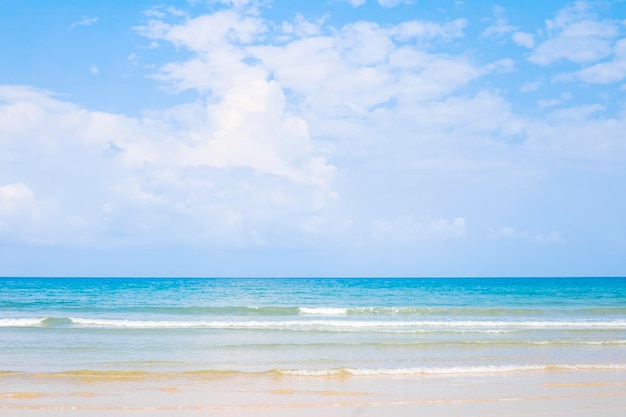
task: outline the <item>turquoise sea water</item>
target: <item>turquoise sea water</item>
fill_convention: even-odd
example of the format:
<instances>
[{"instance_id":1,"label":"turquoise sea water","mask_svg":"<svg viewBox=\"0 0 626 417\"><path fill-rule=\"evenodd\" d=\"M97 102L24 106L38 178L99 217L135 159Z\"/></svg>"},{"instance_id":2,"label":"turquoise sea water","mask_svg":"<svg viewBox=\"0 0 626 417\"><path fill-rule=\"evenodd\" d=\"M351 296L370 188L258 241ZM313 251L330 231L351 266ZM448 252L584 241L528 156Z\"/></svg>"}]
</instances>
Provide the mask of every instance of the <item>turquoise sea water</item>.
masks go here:
<instances>
[{"instance_id":1,"label":"turquoise sea water","mask_svg":"<svg viewBox=\"0 0 626 417\"><path fill-rule=\"evenodd\" d=\"M557 369L571 371L595 369L626 370L626 278L430 279L78 279L0 278L0 373L18 374L109 373L142 373L158 375L268 373L291 375L389 375L474 374L526 371L542 372Z\"/></svg>"}]
</instances>

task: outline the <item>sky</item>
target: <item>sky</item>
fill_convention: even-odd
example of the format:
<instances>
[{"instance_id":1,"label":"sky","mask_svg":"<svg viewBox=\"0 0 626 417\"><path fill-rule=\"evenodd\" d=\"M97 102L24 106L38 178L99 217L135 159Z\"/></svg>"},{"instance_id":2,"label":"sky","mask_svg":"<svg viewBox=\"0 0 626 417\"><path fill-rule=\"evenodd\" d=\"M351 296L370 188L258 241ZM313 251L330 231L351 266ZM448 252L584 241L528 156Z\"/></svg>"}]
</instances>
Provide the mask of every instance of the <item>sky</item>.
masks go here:
<instances>
[{"instance_id":1,"label":"sky","mask_svg":"<svg viewBox=\"0 0 626 417\"><path fill-rule=\"evenodd\" d=\"M0 276L626 276L626 1L332 0L307 1L269 0L90 0L0 0Z\"/></svg>"}]
</instances>

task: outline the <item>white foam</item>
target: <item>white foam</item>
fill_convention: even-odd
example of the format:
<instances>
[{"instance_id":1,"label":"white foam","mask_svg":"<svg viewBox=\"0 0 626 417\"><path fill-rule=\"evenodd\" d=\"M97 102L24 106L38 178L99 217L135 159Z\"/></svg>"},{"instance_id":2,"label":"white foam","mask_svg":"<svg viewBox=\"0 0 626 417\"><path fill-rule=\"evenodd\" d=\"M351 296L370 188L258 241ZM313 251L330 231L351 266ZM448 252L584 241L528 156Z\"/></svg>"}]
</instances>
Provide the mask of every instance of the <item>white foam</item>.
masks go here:
<instances>
[{"instance_id":1,"label":"white foam","mask_svg":"<svg viewBox=\"0 0 626 417\"><path fill-rule=\"evenodd\" d=\"M0 320L0 327L30 327L41 326L46 318L5 318Z\"/></svg>"},{"instance_id":2,"label":"white foam","mask_svg":"<svg viewBox=\"0 0 626 417\"><path fill-rule=\"evenodd\" d=\"M135 320L113 319L94 319L74 318L70 318L71 322L77 325L91 327L112 327L135 328L183 328L206 327L205 324L210 324L204 322L182 321L148 321L150 320L143 321Z\"/></svg>"},{"instance_id":3,"label":"white foam","mask_svg":"<svg viewBox=\"0 0 626 417\"><path fill-rule=\"evenodd\" d=\"M312 315L346 315L348 310L345 308L315 308L299 307L299 311L301 314Z\"/></svg>"},{"instance_id":4,"label":"white foam","mask_svg":"<svg viewBox=\"0 0 626 417\"><path fill-rule=\"evenodd\" d=\"M596 321L587 320L567 321L533 321L529 320L523 321L516 321L512 320L508 321L478 320L431 320L429 321L392 321L384 322L386 326L404 326L429 327L450 327L473 328L509 328L513 327L520 328L592 328L598 327L605 328L622 328L626 327L626 320Z\"/></svg>"},{"instance_id":5,"label":"white foam","mask_svg":"<svg viewBox=\"0 0 626 417\"><path fill-rule=\"evenodd\" d=\"M454 321L396 321L392 320L382 321L352 320L281 320L211 321L149 321L117 319L98 319L70 318L72 323L83 326L143 328L185 328L272 329L356 331L362 330L379 331L410 331L414 332L435 330L470 331L474 329L483 332L497 333L509 331L513 329L570 328L626 328L626 320L604 321ZM39 325L43 319L3 319L13 323L22 323L22 325Z\"/></svg>"},{"instance_id":6,"label":"white foam","mask_svg":"<svg viewBox=\"0 0 626 417\"><path fill-rule=\"evenodd\" d=\"M308 370L281 370L280 373L293 376L306 376L319 377L349 375L354 376L401 376L424 375L443 375L466 374L493 374L515 372L544 371L551 370L567 370L571 371L590 370L626 370L626 364L537 364L535 365L493 365L457 367L432 367L398 368L365 369L343 368L324 369Z\"/></svg>"}]
</instances>

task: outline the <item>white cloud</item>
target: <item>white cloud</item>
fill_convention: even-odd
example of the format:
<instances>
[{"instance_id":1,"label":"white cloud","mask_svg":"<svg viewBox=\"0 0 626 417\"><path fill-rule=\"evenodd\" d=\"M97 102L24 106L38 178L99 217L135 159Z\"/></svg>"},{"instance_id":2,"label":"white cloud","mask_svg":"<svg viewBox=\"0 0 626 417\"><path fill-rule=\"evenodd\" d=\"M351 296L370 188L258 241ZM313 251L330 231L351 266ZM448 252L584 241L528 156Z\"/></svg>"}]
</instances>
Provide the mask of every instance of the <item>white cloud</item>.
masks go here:
<instances>
[{"instance_id":1,"label":"white cloud","mask_svg":"<svg viewBox=\"0 0 626 417\"><path fill-rule=\"evenodd\" d=\"M79 232L84 225L80 217L62 213L53 202L38 198L32 189L22 182L19 182L0 186L0 242L18 242L43 245L47 245L62 242L76 243L80 241Z\"/></svg>"},{"instance_id":2,"label":"white cloud","mask_svg":"<svg viewBox=\"0 0 626 417\"><path fill-rule=\"evenodd\" d=\"M139 57L136 53L132 53L128 55L128 60L131 64L136 66L139 65L140 58Z\"/></svg>"},{"instance_id":3,"label":"white cloud","mask_svg":"<svg viewBox=\"0 0 626 417\"><path fill-rule=\"evenodd\" d=\"M36 199L34 193L22 182L8 184L0 186L0 242L15 240L16 236L20 236L16 240L27 240L28 229L33 217L36 204Z\"/></svg>"},{"instance_id":4,"label":"white cloud","mask_svg":"<svg viewBox=\"0 0 626 417\"><path fill-rule=\"evenodd\" d=\"M275 230L287 230L293 233L312 216L323 219L325 210L332 206L337 196L332 186L336 170L316 150L309 137L306 122L284 111L284 97L276 82L259 81L256 85L249 83L229 92L222 100L206 104L198 103L139 118L89 111L55 99L40 91L19 87L0 87L0 136L4 149L13 149L14 155L0 170L21 174L37 183L50 207L48 221L29 226L28 239L47 241L62 238L63 232L55 237L50 224L66 225L70 223L81 227L64 235L89 238L110 242L116 239L140 241L204 241L229 245L259 244ZM3 189L3 210L32 199L24 185ZM34 161L40 161L37 176L30 169ZM60 191L55 183L63 183Z\"/></svg>"},{"instance_id":5,"label":"white cloud","mask_svg":"<svg viewBox=\"0 0 626 417\"><path fill-rule=\"evenodd\" d=\"M525 47L529 49L533 48L535 43L534 39L534 35L530 34L531 33L520 32L516 32L512 34L512 39L517 45Z\"/></svg>"},{"instance_id":6,"label":"white cloud","mask_svg":"<svg viewBox=\"0 0 626 417\"><path fill-rule=\"evenodd\" d=\"M413 21L387 27L368 22L349 24L336 31L332 37L322 35L299 38L282 45L260 45L246 48L246 52L260 61L262 65L281 85L297 97L302 97L300 110L314 117L325 117L332 115L362 114L379 105L395 100L420 101L445 96L460 86L484 73L463 57L432 54L424 50L434 39L447 40L461 35L465 22L458 20L442 25Z\"/></svg>"},{"instance_id":7,"label":"white cloud","mask_svg":"<svg viewBox=\"0 0 626 417\"><path fill-rule=\"evenodd\" d=\"M494 6L494 24L483 31L482 36L486 38L499 37L515 31L517 28L509 24L506 18L505 13L505 9L500 6Z\"/></svg>"},{"instance_id":8,"label":"white cloud","mask_svg":"<svg viewBox=\"0 0 626 417\"><path fill-rule=\"evenodd\" d=\"M219 11L213 14L209 14L186 20L181 25L167 23L162 20L150 20L146 25L137 27L137 31L148 38L168 41L177 46L182 46L190 50L198 52L208 52L217 44L221 44L225 42L248 43L257 35L266 30L262 20L254 15L243 14L236 10L229 9Z\"/></svg>"},{"instance_id":9,"label":"white cloud","mask_svg":"<svg viewBox=\"0 0 626 417\"><path fill-rule=\"evenodd\" d=\"M98 17L93 17L91 18L84 16L80 20L73 23L70 26L72 29L78 26L90 26L94 24L98 21Z\"/></svg>"},{"instance_id":10,"label":"white cloud","mask_svg":"<svg viewBox=\"0 0 626 417\"><path fill-rule=\"evenodd\" d=\"M597 164L605 169L612 167L619 167L626 162L626 144L623 139L623 131L626 131L626 119L623 115L616 118L605 117L606 108L599 104L589 104L559 108L547 113L545 117L528 123L526 132L527 136L524 146L531 152L540 155L549 156L555 160L566 160Z\"/></svg>"},{"instance_id":11,"label":"white cloud","mask_svg":"<svg viewBox=\"0 0 626 417\"><path fill-rule=\"evenodd\" d=\"M299 37L303 37L317 35L320 33L321 27L325 19L325 17L321 19L317 22L311 22L306 20L302 15L298 14L295 18L293 22L289 22L285 21L282 25L282 30L287 34L293 34Z\"/></svg>"},{"instance_id":12,"label":"white cloud","mask_svg":"<svg viewBox=\"0 0 626 417\"><path fill-rule=\"evenodd\" d=\"M143 11L143 14L148 17L153 18L161 19L169 16L184 17L188 16L186 12L180 9L170 6L159 5Z\"/></svg>"},{"instance_id":13,"label":"white cloud","mask_svg":"<svg viewBox=\"0 0 626 417\"><path fill-rule=\"evenodd\" d=\"M469 98L463 97L450 97L438 102L427 102L409 109L413 113L413 124L409 120L403 121L414 128L427 129L435 129L452 133L459 138L478 135L487 135L497 132L494 136L500 138L512 135L516 135L524 130L524 122L512 114L507 103L501 97L487 92L480 92L474 97Z\"/></svg>"},{"instance_id":14,"label":"white cloud","mask_svg":"<svg viewBox=\"0 0 626 417\"><path fill-rule=\"evenodd\" d=\"M597 64L583 69L576 72L574 76L583 81L589 83L607 84L621 81L626 78L626 39L622 39L615 44L613 60Z\"/></svg>"},{"instance_id":15,"label":"white cloud","mask_svg":"<svg viewBox=\"0 0 626 417\"><path fill-rule=\"evenodd\" d=\"M401 4L410 4L414 2L414 0L377 0L380 6L384 7L389 8L397 6Z\"/></svg>"},{"instance_id":16,"label":"white cloud","mask_svg":"<svg viewBox=\"0 0 626 417\"><path fill-rule=\"evenodd\" d=\"M261 79L242 80L240 84L227 93L219 103L209 105L206 110L209 124L191 132L193 146L185 146L180 149L181 164L204 165L222 168L241 167L249 167L260 173L276 175L298 183L309 183L325 186L332 182L334 169L326 164L323 158L309 158L313 149L309 139L308 128L303 120L285 112L284 96L279 84L275 81L267 82ZM291 164L296 160L297 166Z\"/></svg>"},{"instance_id":17,"label":"white cloud","mask_svg":"<svg viewBox=\"0 0 626 417\"><path fill-rule=\"evenodd\" d=\"M552 107L557 105L561 103L561 100L559 99L547 99L543 100L539 100L537 101L537 105L540 107Z\"/></svg>"},{"instance_id":18,"label":"white cloud","mask_svg":"<svg viewBox=\"0 0 626 417\"><path fill-rule=\"evenodd\" d=\"M390 33L394 38L405 42L413 39L420 40L440 38L448 41L457 38L465 36L463 32L468 23L466 19L456 19L442 25L430 22L414 20L403 22L391 27Z\"/></svg>"},{"instance_id":19,"label":"white cloud","mask_svg":"<svg viewBox=\"0 0 626 417\"><path fill-rule=\"evenodd\" d=\"M242 8L242 7L254 5L259 0L210 0L211 2L216 3L220 3L229 6L237 8Z\"/></svg>"},{"instance_id":20,"label":"white cloud","mask_svg":"<svg viewBox=\"0 0 626 417\"><path fill-rule=\"evenodd\" d=\"M416 20L386 25L362 21L331 28L324 19L312 22L300 16L276 24L247 9L244 1L236 7L193 18L159 9L149 13L150 21L137 31L159 45L172 45L183 51L176 61L162 62L152 77L175 91L194 90L198 99L184 105L135 117L92 111L59 99L43 91L21 87L0 87L0 172L9 184L29 184L36 208L45 203L48 220L72 231L71 236L102 242L205 242L225 246L267 245L324 239L346 243L351 239L379 244L462 238L466 233L464 217L452 218L447 205L431 203L428 198L459 202L466 186L482 188L496 182L506 184L543 178L555 161L624 161L624 117L600 118L604 109L595 105L547 110L539 118L517 114L503 92L475 80L490 74L514 70L514 60L506 58L483 64L457 44L465 35L467 20L459 19L443 23ZM359 207L366 199L346 201L345 193L367 190L377 179L384 185L371 192L381 204L394 205L392 213L414 213L396 218L385 211ZM550 24L555 37L562 36L573 24ZM532 36L521 32L513 38L531 48ZM38 223L39 235L51 240L55 232ZM555 235L522 233L536 240L555 240ZM530 81L520 90L535 91L541 83ZM447 179L439 191L435 178Z\"/></svg>"},{"instance_id":21,"label":"white cloud","mask_svg":"<svg viewBox=\"0 0 626 417\"><path fill-rule=\"evenodd\" d=\"M35 201L35 197L32 191L24 184L20 182L21 183L8 184L0 187L0 216L16 215L28 211Z\"/></svg>"},{"instance_id":22,"label":"white cloud","mask_svg":"<svg viewBox=\"0 0 626 417\"><path fill-rule=\"evenodd\" d=\"M151 13L151 21L137 30L155 42L172 44L190 51L189 59L163 64L154 77L178 90L193 89L200 93L199 101L136 118L88 110L57 99L41 91L26 88L0 89L0 137L19 145L19 154L46 161L45 182L35 185L66 216L82 220L82 236L103 237L97 241L206 241L224 245L258 245L324 231L326 238L351 227L350 214L338 207L342 201L335 186L338 169L328 161L326 151L347 153L372 146L372 140L386 140L390 153L401 152L408 173L435 149L457 149L450 144L482 135L517 134L524 128L498 96L485 92L470 97L454 98L449 95L488 72L510 68L510 61L497 62L488 68L477 66L468 56L432 52L434 42L450 42L463 36L465 19L438 24L416 20L383 27L372 22L358 22L331 30L320 23L312 30L294 30L293 39L280 43L264 42L267 31L275 26L244 10L220 10L216 13L193 18ZM460 236L465 224L460 220L415 222L414 226L429 236ZM27 173L27 161L22 158L6 169ZM423 132L421 149L415 146L414 132ZM64 192L55 192L50 180L64 183ZM441 163L443 170L455 163L456 154ZM69 158L80 162L75 167L61 163ZM312 138L332 137L336 144ZM296 17L291 24L302 25L304 21ZM371 225L373 218L358 220Z\"/></svg>"},{"instance_id":23,"label":"white cloud","mask_svg":"<svg viewBox=\"0 0 626 417\"><path fill-rule=\"evenodd\" d=\"M485 70L491 73L508 73L514 71L515 67L515 61L509 58L505 58L494 62L489 64L485 66Z\"/></svg>"},{"instance_id":24,"label":"white cloud","mask_svg":"<svg viewBox=\"0 0 626 417\"><path fill-rule=\"evenodd\" d=\"M571 6L560 10L555 19L546 21L546 27L550 37L538 45L529 57L529 61L542 65L547 65L560 60L568 60L575 63L588 63L600 60L610 55L612 39L618 35L618 29L613 21L600 21L590 12L588 3L580 1Z\"/></svg>"},{"instance_id":25,"label":"white cloud","mask_svg":"<svg viewBox=\"0 0 626 417\"><path fill-rule=\"evenodd\" d=\"M534 82L530 82L526 83L520 88L520 92L522 93L526 93L530 92L535 91L543 84L541 83L536 81Z\"/></svg>"}]
</instances>

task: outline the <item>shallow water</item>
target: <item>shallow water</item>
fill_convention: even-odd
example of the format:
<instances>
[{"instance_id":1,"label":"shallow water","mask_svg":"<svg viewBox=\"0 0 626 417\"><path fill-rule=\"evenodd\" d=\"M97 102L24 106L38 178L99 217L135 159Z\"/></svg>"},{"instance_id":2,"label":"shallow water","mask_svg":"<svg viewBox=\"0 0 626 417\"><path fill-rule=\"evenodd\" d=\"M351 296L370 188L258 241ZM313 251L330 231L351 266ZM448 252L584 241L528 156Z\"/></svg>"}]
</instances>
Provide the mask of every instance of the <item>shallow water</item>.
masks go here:
<instances>
[{"instance_id":1,"label":"shallow water","mask_svg":"<svg viewBox=\"0 0 626 417\"><path fill-rule=\"evenodd\" d=\"M416 376L457 374L478 375L529 371L626 370L626 278L482 279L72 279L1 278L0 283L0 371L35 377L83 376L118 378L208 375L359 376L387 375Z\"/></svg>"}]
</instances>

